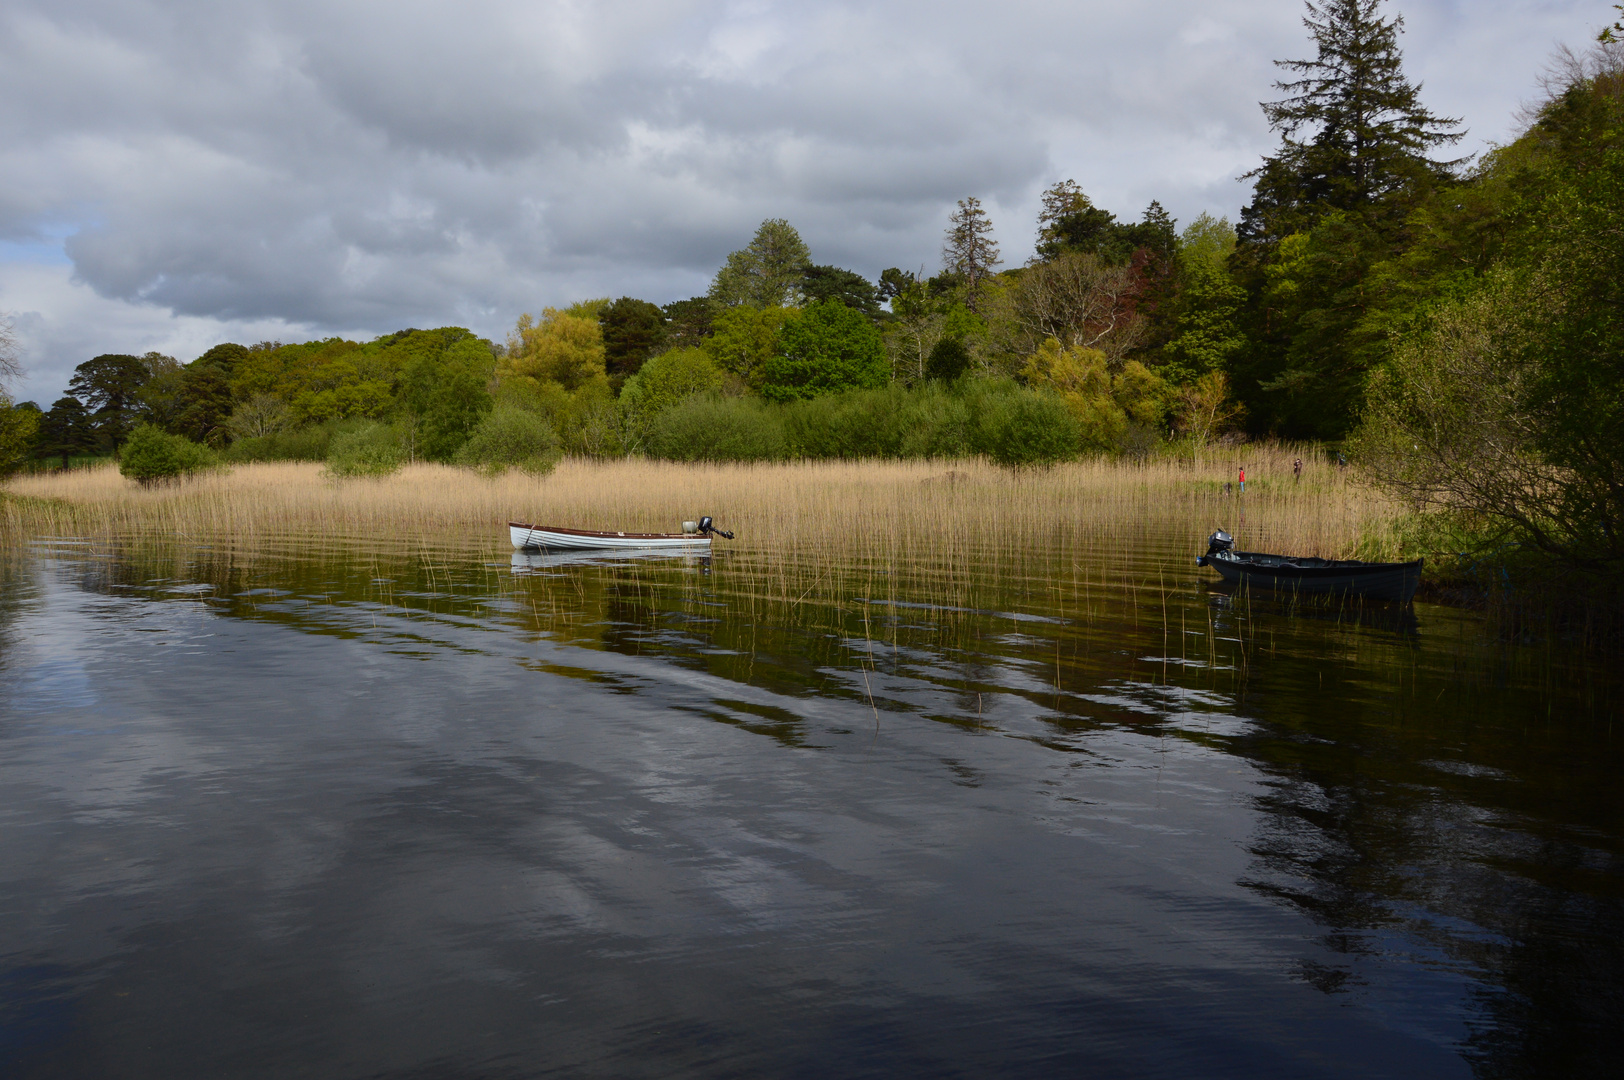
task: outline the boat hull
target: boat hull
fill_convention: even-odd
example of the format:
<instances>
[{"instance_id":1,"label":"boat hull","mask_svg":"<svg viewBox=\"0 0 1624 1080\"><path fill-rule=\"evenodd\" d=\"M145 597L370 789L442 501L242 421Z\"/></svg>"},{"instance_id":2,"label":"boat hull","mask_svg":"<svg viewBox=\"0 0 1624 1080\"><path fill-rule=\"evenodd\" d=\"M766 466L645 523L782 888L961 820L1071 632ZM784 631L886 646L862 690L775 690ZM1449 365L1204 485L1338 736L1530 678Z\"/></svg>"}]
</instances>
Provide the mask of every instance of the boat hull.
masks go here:
<instances>
[{"instance_id":1,"label":"boat hull","mask_svg":"<svg viewBox=\"0 0 1624 1080\"><path fill-rule=\"evenodd\" d=\"M709 551L712 537L704 534L649 534L576 530L509 522L512 543L515 549L560 551L589 550L662 549L696 551Z\"/></svg>"},{"instance_id":2,"label":"boat hull","mask_svg":"<svg viewBox=\"0 0 1624 1080\"><path fill-rule=\"evenodd\" d=\"M1298 565L1277 557L1263 557L1278 561L1260 562L1248 557L1249 553L1237 553L1234 558L1208 557L1203 563L1212 568L1228 583L1280 593L1356 595L1372 599L1406 603L1412 599L1417 588L1424 560L1387 564L1302 560L1306 565Z\"/></svg>"}]
</instances>

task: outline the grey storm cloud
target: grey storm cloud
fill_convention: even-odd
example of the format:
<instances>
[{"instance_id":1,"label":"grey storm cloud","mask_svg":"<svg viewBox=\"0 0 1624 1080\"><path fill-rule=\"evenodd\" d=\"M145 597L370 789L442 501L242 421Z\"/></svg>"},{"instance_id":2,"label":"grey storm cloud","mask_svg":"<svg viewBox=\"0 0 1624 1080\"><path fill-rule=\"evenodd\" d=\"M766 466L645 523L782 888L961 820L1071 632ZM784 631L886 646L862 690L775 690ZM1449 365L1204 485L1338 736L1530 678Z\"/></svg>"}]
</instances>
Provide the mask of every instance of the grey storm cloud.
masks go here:
<instances>
[{"instance_id":1,"label":"grey storm cloud","mask_svg":"<svg viewBox=\"0 0 1624 1080\"><path fill-rule=\"evenodd\" d=\"M177 0L2 0L0 25L0 242L59 247L75 280L105 300L219 323L273 322L318 333L458 322L491 334L540 304L627 293L661 301L693 294L765 216L789 218L818 258L874 275L888 265L933 268L953 200L975 193L990 206L1008 262L1029 255L1038 192L1068 175L1116 213L1136 214L1154 197L1185 219L1202 210L1233 213L1245 196L1236 178L1273 144L1257 106L1277 74L1269 61L1306 52L1300 0L1169 0L987 4L531 0L256 2ZM1559 35L1599 18L1585 3L1427 0L1405 5L1412 74L1428 80L1428 103L1498 135Z\"/></svg>"}]
</instances>

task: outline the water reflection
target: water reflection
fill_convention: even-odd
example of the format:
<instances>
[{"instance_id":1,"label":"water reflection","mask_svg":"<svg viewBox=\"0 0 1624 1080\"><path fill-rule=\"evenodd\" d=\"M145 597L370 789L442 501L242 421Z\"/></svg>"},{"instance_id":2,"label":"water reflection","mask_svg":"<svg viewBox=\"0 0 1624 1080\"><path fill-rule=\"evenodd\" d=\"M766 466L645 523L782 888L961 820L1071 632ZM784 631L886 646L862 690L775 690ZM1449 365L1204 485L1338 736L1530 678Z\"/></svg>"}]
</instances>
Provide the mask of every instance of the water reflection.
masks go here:
<instances>
[{"instance_id":1,"label":"water reflection","mask_svg":"<svg viewBox=\"0 0 1624 1080\"><path fill-rule=\"evenodd\" d=\"M951 583L933 566L788 567L744 549L705 559L624 553L512 554L502 548L310 546L40 543L0 561L0 1060L12 1075L319 1075L748 1074L1537 1075L1600 1070L1618 1039L1620 889L1615 677L1606 667L1485 641L1469 614L1262 603L1173 577L1183 543L1136 552L1129 570L1036 551Z\"/></svg>"}]
</instances>

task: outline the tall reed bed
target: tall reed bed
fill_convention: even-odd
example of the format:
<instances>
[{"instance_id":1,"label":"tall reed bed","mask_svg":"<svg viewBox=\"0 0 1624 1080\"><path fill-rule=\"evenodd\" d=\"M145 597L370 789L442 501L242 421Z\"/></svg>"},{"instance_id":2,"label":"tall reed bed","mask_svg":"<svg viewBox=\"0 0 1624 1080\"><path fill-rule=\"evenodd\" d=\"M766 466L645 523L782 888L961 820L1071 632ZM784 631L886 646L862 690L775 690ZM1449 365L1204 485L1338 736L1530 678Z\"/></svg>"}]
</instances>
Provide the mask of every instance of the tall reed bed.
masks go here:
<instances>
[{"instance_id":1,"label":"tall reed bed","mask_svg":"<svg viewBox=\"0 0 1624 1080\"><path fill-rule=\"evenodd\" d=\"M835 579L875 596L899 573L937 585L941 603L974 603L967 591L993 573L1036 581L1071 573L1120 573L1147 553L1194 555L1214 527L1228 528L1247 547L1332 556L1385 554L1401 508L1349 475L1296 448L1250 446L1216 459L1133 462L1099 459L1016 473L980 461L916 462L888 461L705 465L636 460L567 461L543 480L514 472L492 480L446 466L418 464L383 479L332 480L311 463L256 463L166 486L142 487L107 467L13 479L0 503L0 528L9 534L226 541L240 553L304 543L365 542L505 548L507 520L625 531L675 531L683 520L710 514L739 540L716 545L733 559L734 581L775 604L825 592ZM1246 496L1223 491L1243 463L1249 476ZM1291 469L1298 457L1305 463L1300 480Z\"/></svg>"},{"instance_id":2,"label":"tall reed bed","mask_svg":"<svg viewBox=\"0 0 1624 1080\"><path fill-rule=\"evenodd\" d=\"M8 530L91 536L150 532L186 537L288 536L433 538L460 531L497 530L509 519L586 528L675 531L682 520L708 513L740 535L740 546L796 555L807 548L859 548L870 554L926 548L948 554L966 543L982 551L990 541L1023 544L1079 528L1102 538L1136 530L1147 521L1183 520L1197 533L1222 524L1241 535L1305 554L1348 554L1395 519L1399 506L1335 468L1286 447L1246 447L1242 459L1197 463L1172 458L1139 463L1101 459L1015 473L980 462L836 462L711 465L634 460L568 461L543 480L514 472L491 480L447 466L418 464L383 479L328 480L318 464L256 463L163 486L142 487L106 467L17 478L5 486L0 521ZM1238 460L1249 470L1246 496L1223 494ZM1301 481L1292 478L1292 459L1305 461Z\"/></svg>"}]
</instances>

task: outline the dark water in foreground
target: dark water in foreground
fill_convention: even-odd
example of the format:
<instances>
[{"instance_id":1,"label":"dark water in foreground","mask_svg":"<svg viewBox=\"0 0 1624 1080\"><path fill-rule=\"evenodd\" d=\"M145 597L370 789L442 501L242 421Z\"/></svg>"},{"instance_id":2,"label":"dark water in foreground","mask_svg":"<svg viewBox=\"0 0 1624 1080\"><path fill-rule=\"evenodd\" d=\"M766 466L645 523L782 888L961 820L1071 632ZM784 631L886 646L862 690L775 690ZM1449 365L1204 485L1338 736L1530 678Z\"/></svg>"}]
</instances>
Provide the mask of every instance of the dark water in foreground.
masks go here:
<instances>
[{"instance_id":1,"label":"dark water in foreground","mask_svg":"<svg viewBox=\"0 0 1624 1080\"><path fill-rule=\"evenodd\" d=\"M112 549L45 540L0 558L0 1068L6 1077L902 1076L1599 1076L1624 1058L1624 803L1618 681L1606 664L1571 663L1550 647L1496 643L1471 614L1417 604L1412 620L1381 611L1294 610L1211 591L1176 545L1149 543L1116 578L1034 560L949 589L932 573L822 575L799 603L771 602L747 550L714 561L511 559L506 549L291 549L250 558L192 545Z\"/></svg>"}]
</instances>

